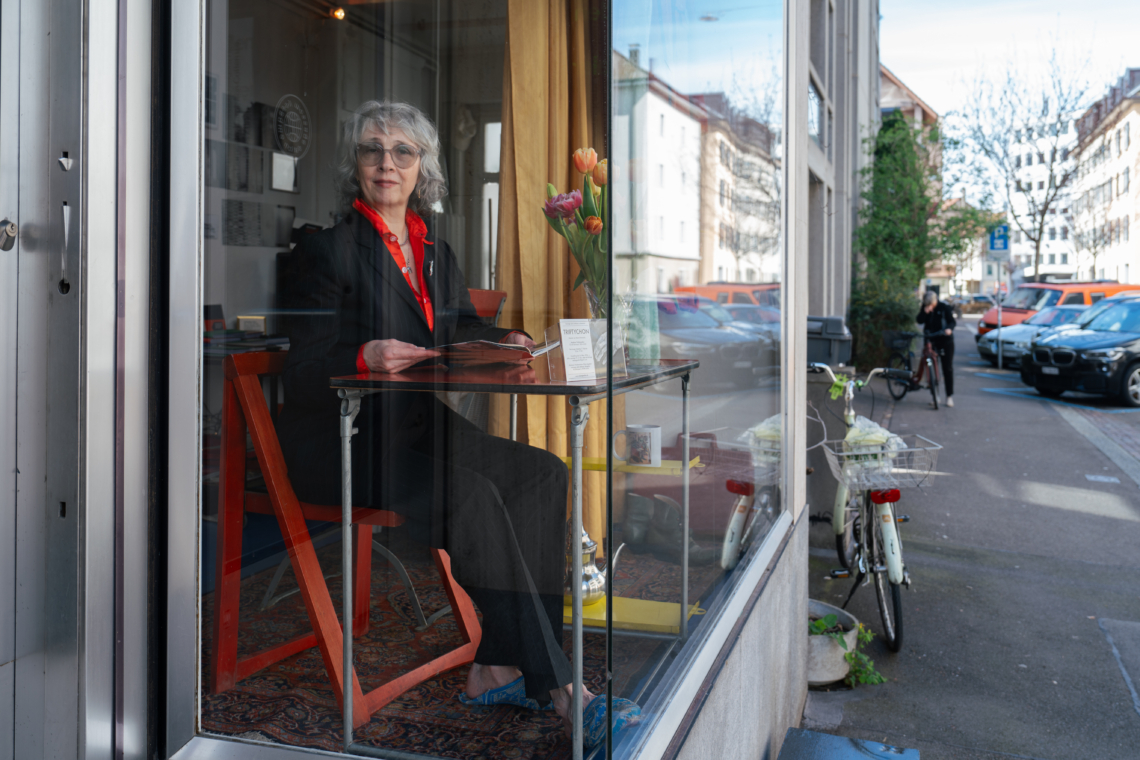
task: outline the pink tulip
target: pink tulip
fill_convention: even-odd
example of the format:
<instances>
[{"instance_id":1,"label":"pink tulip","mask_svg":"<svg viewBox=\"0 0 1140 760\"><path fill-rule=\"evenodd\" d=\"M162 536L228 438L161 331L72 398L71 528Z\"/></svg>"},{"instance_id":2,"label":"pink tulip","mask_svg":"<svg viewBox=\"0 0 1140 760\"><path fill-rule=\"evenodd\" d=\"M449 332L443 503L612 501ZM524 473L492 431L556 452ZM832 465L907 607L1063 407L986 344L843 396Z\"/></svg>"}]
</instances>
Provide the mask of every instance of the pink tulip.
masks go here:
<instances>
[{"instance_id":1,"label":"pink tulip","mask_svg":"<svg viewBox=\"0 0 1140 760\"><path fill-rule=\"evenodd\" d=\"M582 205L582 195L578 189L568 193L561 194L547 200L544 205L544 213L551 219L562 219L568 222L573 222L576 210Z\"/></svg>"}]
</instances>

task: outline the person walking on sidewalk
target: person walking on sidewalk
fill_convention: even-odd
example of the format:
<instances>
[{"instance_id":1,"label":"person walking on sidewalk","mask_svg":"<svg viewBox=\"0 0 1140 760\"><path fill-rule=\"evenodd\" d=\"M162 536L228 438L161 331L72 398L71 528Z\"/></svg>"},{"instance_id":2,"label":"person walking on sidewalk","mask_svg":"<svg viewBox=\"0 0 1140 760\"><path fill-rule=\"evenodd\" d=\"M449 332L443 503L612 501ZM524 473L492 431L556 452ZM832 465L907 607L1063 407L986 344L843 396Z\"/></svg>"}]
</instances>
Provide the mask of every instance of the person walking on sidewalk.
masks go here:
<instances>
[{"instance_id":1,"label":"person walking on sidewalk","mask_svg":"<svg viewBox=\"0 0 1140 760\"><path fill-rule=\"evenodd\" d=\"M954 347L953 330L956 324L952 309L948 304L939 302L938 295L934 290L928 290L923 296L921 308L916 318L917 323L923 325L926 334L941 333L930 338L932 346L941 356L942 373L944 378L947 407L953 407L953 365Z\"/></svg>"}]
</instances>

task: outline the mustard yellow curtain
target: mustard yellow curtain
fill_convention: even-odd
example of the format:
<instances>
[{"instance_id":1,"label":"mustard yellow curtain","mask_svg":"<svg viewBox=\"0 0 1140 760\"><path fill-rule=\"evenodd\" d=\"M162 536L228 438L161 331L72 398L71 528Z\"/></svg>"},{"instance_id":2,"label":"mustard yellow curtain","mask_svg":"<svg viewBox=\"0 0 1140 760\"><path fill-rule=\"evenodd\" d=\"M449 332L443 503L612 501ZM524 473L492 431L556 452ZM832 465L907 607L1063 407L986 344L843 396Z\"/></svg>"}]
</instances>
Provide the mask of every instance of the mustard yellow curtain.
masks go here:
<instances>
[{"instance_id":1,"label":"mustard yellow curtain","mask_svg":"<svg viewBox=\"0 0 1140 760\"><path fill-rule=\"evenodd\" d=\"M580 177L572 173L571 154L577 147L595 147L601 155L604 135L591 126L599 121L592 111L590 58L588 31L588 0L509 0L504 74L497 279L496 287L509 293L501 324L523 330L540 341L544 330L561 318L590 316L584 290L570 291L578 270L563 239L549 228L541 211L548 181L565 192L580 184ZM519 398L518 439L561 456L569 455L569 408L564 398L532 396ZM605 473L594 472L584 475L583 523L592 538L600 544L605 534ZM592 403L586 434L586 456L605 456L606 403ZM507 399L494 396L490 415L491 433L503 436L509 434ZM615 404L615 430L625 421L620 406Z\"/></svg>"}]
</instances>

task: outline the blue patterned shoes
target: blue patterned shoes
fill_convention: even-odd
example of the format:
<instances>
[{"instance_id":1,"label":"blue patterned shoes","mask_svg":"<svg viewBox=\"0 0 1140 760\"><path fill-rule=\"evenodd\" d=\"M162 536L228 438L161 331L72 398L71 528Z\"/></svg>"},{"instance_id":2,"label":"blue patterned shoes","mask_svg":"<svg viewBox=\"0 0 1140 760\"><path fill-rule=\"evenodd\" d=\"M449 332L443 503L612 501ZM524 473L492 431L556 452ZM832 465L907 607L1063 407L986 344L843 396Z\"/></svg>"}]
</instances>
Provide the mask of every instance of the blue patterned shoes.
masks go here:
<instances>
[{"instance_id":1,"label":"blue patterned shoes","mask_svg":"<svg viewBox=\"0 0 1140 760\"><path fill-rule=\"evenodd\" d=\"M521 677L506 685L492 689L477 697L473 698L467 697L463 691L459 693L458 698L461 703L468 706L483 706L510 705L538 711L543 710L553 710L553 703L548 703L546 707L540 706L537 701L526 696L525 691L524 679Z\"/></svg>"},{"instance_id":2,"label":"blue patterned shoes","mask_svg":"<svg viewBox=\"0 0 1140 760\"><path fill-rule=\"evenodd\" d=\"M583 743L586 750L590 751L605 741L607 725L606 714L606 695L598 695L593 698L583 710ZM640 721L641 711L639 706L632 701L620 698L613 698L612 703L614 712L613 719L613 732L615 736L625 727L636 724Z\"/></svg>"}]
</instances>

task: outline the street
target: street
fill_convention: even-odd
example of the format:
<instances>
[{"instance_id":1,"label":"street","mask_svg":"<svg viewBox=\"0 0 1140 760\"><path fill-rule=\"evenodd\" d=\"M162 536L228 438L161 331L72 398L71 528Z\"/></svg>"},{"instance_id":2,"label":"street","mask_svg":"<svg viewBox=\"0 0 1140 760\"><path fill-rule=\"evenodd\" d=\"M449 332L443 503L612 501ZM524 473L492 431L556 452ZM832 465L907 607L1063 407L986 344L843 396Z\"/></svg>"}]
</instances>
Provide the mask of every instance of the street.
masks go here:
<instances>
[{"instance_id":1,"label":"street","mask_svg":"<svg viewBox=\"0 0 1140 760\"><path fill-rule=\"evenodd\" d=\"M897 511L912 518L902 529L904 557L913 585L903 596L904 643L901 653L891 655L877 638L866 649L887 683L810 691L804 714L804 727L921 750L923 760L1021 758L1140 758L1140 703L1130 685L1140 685L1140 488L1140 416L1102 398L1066 395L1060 404L1052 404L1021 384L1016 371L994 369L976 355L973 336L977 321L967 316L956 330L955 408L932 410L928 392L911 393L895 404L883 403L886 388L878 384L875 419L897 433L919 433L944 445L937 467L942 474L926 489L905 490ZM813 526L810 565L810 596L839 605L847 595L851 581L824 579L837 564L829 525ZM869 585L856 593L848 609L875 632L883 630L873 590ZM857 400L864 415L870 407L866 392ZM809 505L811 513L829 512L831 506Z\"/></svg>"}]
</instances>

